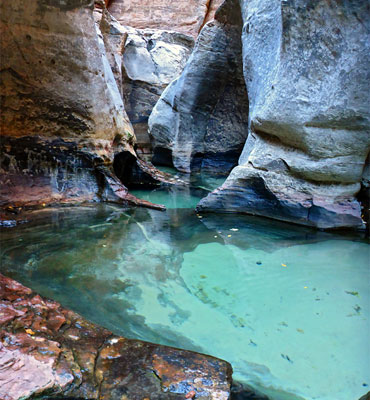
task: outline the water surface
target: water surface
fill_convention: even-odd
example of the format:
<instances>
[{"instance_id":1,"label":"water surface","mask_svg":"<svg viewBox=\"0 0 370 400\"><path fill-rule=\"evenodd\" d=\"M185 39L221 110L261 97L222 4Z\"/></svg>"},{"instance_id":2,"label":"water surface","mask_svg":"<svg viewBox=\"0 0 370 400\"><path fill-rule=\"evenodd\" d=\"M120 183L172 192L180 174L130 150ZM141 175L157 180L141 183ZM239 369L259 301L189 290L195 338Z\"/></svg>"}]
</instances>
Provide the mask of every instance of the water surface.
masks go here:
<instances>
[{"instance_id":1,"label":"water surface","mask_svg":"<svg viewBox=\"0 0 370 400\"><path fill-rule=\"evenodd\" d=\"M370 296L369 245L357 237L325 233L250 216L195 214L193 207L206 191L219 184L217 179L205 186L199 182L192 187L135 193L153 202L167 203L167 212L142 209L125 210L118 206L104 205L43 211L45 217L34 222L2 230L1 272L18 280L44 295L55 299L89 319L125 336L198 351L228 360L233 366L235 379L245 382L276 400L300 399L341 400L357 399L369 390L370 380L369 318Z\"/></svg>"}]
</instances>

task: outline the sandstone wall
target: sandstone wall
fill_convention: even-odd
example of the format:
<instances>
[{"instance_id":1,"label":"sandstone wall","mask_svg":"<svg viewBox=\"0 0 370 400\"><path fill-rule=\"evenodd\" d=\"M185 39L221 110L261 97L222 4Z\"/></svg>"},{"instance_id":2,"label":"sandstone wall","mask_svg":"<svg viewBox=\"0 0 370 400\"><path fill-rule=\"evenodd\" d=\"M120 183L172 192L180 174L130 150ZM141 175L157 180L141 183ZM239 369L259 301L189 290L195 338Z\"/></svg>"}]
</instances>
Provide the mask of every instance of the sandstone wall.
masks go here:
<instances>
[{"instance_id":1,"label":"sandstone wall","mask_svg":"<svg viewBox=\"0 0 370 400\"><path fill-rule=\"evenodd\" d=\"M129 152L135 157L133 146L135 139L134 133L125 111L121 95L107 57L102 34L96 26L93 17L93 0L41 1L26 2L19 0L6 0L1 2L1 68L0 73L1 111L0 206L34 206L40 204L104 200L139 203L127 194L127 190L114 175L112 164L116 153Z\"/></svg>"},{"instance_id":2,"label":"sandstone wall","mask_svg":"<svg viewBox=\"0 0 370 400\"><path fill-rule=\"evenodd\" d=\"M213 18L215 11L222 2L222 0L188 0L182 1L160 0L111 0L108 8L111 14L122 24L141 29L150 28L150 29L171 30L191 35L195 38L204 24Z\"/></svg>"},{"instance_id":3,"label":"sandstone wall","mask_svg":"<svg viewBox=\"0 0 370 400\"><path fill-rule=\"evenodd\" d=\"M153 140L154 163L174 165L178 169L185 172L200 170L227 173L236 164L247 136L248 112L248 98L243 78L242 61L241 34L242 22L238 1L230 1L221 6L216 15L215 20L206 24L197 39L195 47L181 76L169 85L154 108L149 120L149 132Z\"/></svg>"},{"instance_id":4,"label":"sandstone wall","mask_svg":"<svg viewBox=\"0 0 370 400\"><path fill-rule=\"evenodd\" d=\"M360 189L360 182L370 145L369 124L369 8L367 1L350 2L293 0L284 2L265 0L241 1L243 16L243 56L244 74L250 102L249 135L239 163L223 186L199 203L199 210L247 212L324 228L351 226L362 226L360 205L355 197Z\"/></svg>"}]
</instances>

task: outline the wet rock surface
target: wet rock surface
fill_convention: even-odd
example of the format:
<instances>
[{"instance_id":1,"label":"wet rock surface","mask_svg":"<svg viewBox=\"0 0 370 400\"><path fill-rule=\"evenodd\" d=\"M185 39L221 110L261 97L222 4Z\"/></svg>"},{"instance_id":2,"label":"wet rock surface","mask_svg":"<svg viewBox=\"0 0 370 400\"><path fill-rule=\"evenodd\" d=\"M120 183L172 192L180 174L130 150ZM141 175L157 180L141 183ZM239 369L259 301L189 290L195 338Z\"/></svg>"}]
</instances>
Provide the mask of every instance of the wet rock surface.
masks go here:
<instances>
[{"instance_id":1,"label":"wet rock surface","mask_svg":"<svg viewBox=\"0 0 370 400\"><path fill-rule=\"evenodd\" d=\"M50 140L36 136L17 138L3 137L1 141L0 173L1 195L0 207L4 210L14 210L18 208L44 207L49 205L62 204L78 204L91 201L104 201L122 204L126 206L131 205L162 209L166 208L138 199L129 193L128 190L114 174L111 150L108 142L104 140L97 140L89 143L70 141L59 139ZM146 179L142 184L160 185L162 183L176 183L164 174L141 161L136 159L135 153L126 150L134 161L136 174L140 177L145 175Z\"/></svg>"},{"instance_id":2,"label":"wet rock surface","mask_svg":"<svg viewBox=\"0 0 370 400\"><path fill-rule=\"evenodd\" d=\"M201 31L192 54L181 76L167 87L154 109L149 119L149 132L153 140L153 163L173 165L181 171L187 172L205 170L222 173L228 173L236 164L247 136L248 114L248 98L243 79L241 37L242 20L238 2L231 0L224 3L217 12L214 21L207 23Z\"/></svg>"},{"instance_id":3,"label":"wet rock surface","mask_svg":"<svg viewBox=\"0 0 370 400\"><path fill-rule=\"evenodd\" d=\"M198 210L210 211L245 212L323 228L362 227L361 210L356 198L370 145L368 104L369 100L368 82L368 44L369 20L368 5L365 1L340 3L332 1L305 2L298 0L286 2L255 0L242 2L243 24L243 58L244 74L250 102L249 135L239 162L223 186L200 202Z\"/></svg>"},{"instance_id":4,"label":"wet rock surface","mask_svg":"<svg viewBox=\"0 0 370 400\"><path fill-rule=\"evenodd\" d=\"M195 353L116 336L107 330L88 322L74 312L64 309L57 303L40 296L15 281L0 274L0 364L0 398L6 400L36 398L133 399L184 399L189 392L195 391L195 398L220 400L229 398L232 371L229 364L221 360Z\"/></svg>"}]
</instances>

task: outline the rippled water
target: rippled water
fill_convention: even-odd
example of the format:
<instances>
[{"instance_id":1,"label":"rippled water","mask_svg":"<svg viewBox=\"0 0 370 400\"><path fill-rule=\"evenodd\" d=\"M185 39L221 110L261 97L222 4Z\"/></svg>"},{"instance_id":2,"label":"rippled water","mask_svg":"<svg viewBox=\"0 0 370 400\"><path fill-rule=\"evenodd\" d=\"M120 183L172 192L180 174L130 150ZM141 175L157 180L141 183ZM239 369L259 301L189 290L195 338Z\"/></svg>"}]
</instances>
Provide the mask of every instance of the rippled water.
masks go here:
<instances>
[{"instance_id":1,"label":"rippled water","mask_svg":"<svg viewBox=\"0 0 370 400\"><path fill-rule=\"evenodd\" d=\"M192 208L207 189L219 184L218 179L210 183L196 181L195 188L135 192L150 201L168 204L167 212L142 209L125 210L116 206L104 205L43 211L34 222L1 231L1 271L70 308L122 335L203 352L226 359L233 365L235 378L278 400L298 399L343 400L357 399L369 390L370 380L369 318L370 296L369 245L359 238L313 231L309 229L248 216L234 215L196 215Z\"/></svg>"}]
</instances>

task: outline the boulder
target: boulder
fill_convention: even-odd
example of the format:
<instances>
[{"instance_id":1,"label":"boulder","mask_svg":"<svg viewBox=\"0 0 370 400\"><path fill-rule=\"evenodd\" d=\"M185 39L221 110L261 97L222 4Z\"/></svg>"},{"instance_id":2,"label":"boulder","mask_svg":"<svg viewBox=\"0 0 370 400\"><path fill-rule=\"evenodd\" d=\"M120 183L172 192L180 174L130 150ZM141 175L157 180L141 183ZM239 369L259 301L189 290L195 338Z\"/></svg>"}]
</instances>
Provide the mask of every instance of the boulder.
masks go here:
<instances>
[{"instance_id":1,"label":"boulder","mask_svg":"<svg viewBox=\"0 0 370 400\"><path fill-rule=\"evenodd\" d=\"M137 140L138 148L150 147L150 139L148 135L148 118L165 88L180 75L189 57L194 44L192 37L176 32L157 30L138 30L126 27L127 37L123 52L123 66L122 70L123 78L123 98L127 113L133 126Z\"/></svg>"},{"instance_id":2,"label":"boulder","mask_svg":"<svg viewBox=\"0 0 370 400\"><path fill-rule=\"evenodd\" d=\"M243 60L245 81L247 85L250 104L249 111L249 135L237 167L232 172L224 185L199 203L198 210L208 211L245 212L323 228L362 227L361 208L356 198L370 145L369 124L369 71L369 16L367 1L350 2L293 0L289 1L251 0L242 2L243 24Z\"/></svg>"},{"instance_id":3,"label":"boulder","mask_svg":"<svg viewBox=\"0 0 370 400\"><path fill-rule=\"evenodd\" d=\"M212 19L216 10L222 2L222 0L183 0L175 2L170 2L166 0L110 0L108 8L109 12L123 25L131 26L140 29L149 29L170 30L190 35L196 38L200 30L205 23Z\"/></svg>"},{"instance_id":4,"label":"boulder","mask_svg":"<svg viewBox=\"0 0 370 400\"><path fill-rule=\"evenodd\" d=\"M232 370L230 364L222 360L192 352L125 338L115 335L106 329L89 322L79 315L62 307L59 303L40 296L21 284L0 274L0 399L11 400L38 398L68 398L120 400L124 399L137 400L148 398L155 400L183 400L188 393L194 391L198 398L206 400L225 400L229 399Z\"/></svg>"},{"instance_id":5,"label":"boulder","mask_svg":"<svg viewBox=\"0 0 370 400\"><path fill-rule=\"evenodd\" d=\"M172 31L147 29L141 30L121 25L105 8L103 3L102 8L95 8L94 15L98 28L102 33L107 56L125 105L125 109L135 132L137 149L138 153L151 153L151 145L148 133L148 117L163 91L169 83L180 75L184 67L194 45L194 39L190 36Z\"/></svg>"},{"instance_id":6,"label":"boulder","mask_svg":"<svg viewBox=\"0 0 370 400\"><path fill-rule=\"evenodd\" d=\"M171 165L182 171L208 170L224 173L228 172L235 166L247 136L248 110L248 98L243 78L242 63L241 33L242 23L239 5L237 1L232 0L223 4L216 13L215 20L207 23L202 30L198 38L194 49L181 76L167 87L149 117L149 131L153 142L153 163Z\"/></svg>"}]
</instances>

